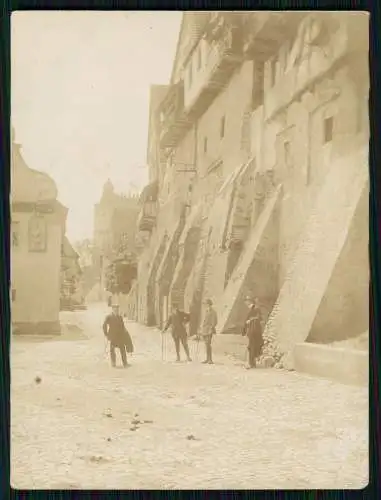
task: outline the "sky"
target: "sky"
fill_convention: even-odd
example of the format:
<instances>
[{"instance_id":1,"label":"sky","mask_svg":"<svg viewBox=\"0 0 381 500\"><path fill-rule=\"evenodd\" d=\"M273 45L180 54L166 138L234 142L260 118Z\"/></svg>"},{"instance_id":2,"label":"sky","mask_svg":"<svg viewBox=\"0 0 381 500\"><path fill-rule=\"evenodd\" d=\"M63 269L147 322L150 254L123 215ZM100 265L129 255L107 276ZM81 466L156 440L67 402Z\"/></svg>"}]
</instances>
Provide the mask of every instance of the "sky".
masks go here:
<instances>
[{"instance_id":1,"label":"sky","mask_svg":"<svg viewBox=\"0 0 381 500\"><path fill-rule=\"evenodd\" d=\"M99 200L105 181L110 178L118 193L141 189L147 181L146 155L148 127L149 91L150 84L165 84L169 82L181 20L181 12L103 12L33 11L12 13L11 26L11 113L16 142L21 144L23 157L31 168L47 172L57 183L60 201L69 208L67 223L67 236L73 241L93 236L93 205Z\"/></svg>"}]
</instances>

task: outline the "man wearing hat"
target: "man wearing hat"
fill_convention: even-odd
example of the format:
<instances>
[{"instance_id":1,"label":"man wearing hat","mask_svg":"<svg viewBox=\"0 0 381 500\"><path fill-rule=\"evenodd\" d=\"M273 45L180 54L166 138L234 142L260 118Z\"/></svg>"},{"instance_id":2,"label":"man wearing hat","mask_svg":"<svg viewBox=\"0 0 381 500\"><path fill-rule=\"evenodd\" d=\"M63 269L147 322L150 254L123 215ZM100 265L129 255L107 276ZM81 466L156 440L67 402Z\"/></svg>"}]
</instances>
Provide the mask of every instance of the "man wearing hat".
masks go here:
<instances>
[{"instance_id":1,"label":"man wearing hat","mask_svg":"<svg viewBox=\"0 0 381 500\"><path fill-rule=\"evenodd\" d=\"M207 299L205 302L206 308L205 315L202 327L201 334L205 343L206 351L206 360L202 363L207 364L213 364L212 357L212 338L215 333L216 335L217 317L216 312L213 307L212 299Z\"/></svg>"},{"instance_id":2,"label":"man wearing hat","mask_svg":"<svg viewBox=\"0 0 381 500\"><path fill-rule=\"evenodd\" d=\"M128 365L127 360L127 352L133 352L133 347L132 340L124 324L123 318L119 313L119 305L112 305L112 313L107 316L103 324L103 330L106 337L110 343L110 353L111 363L114 368L116 365L116 348L118 348L120 352L123 365L126 369Z\"/></svg>"},{"instance_id":3,"label":"man wearing hat","mask_svg":"<svg viewBox=\"0 0 381 500\"><path fill-rule=\"evenodd\" d=\"M247 295L245 302L249 310L243 330L242 335L248 337L248 350L249 356L248 369L256 367L256 359L260 354L263 346L262 325L262 317L258 299Z\"/></svg>"},{"instance_id":4,"label":"man wearing hat","mask_svg":"<svg viewBox=\"0 0 381 500\"><path fill-rule=\"evenodd\" d=\"M185 324L189 322L190 318L189 314L179 310L178 304L173 304L172 308L172 312L163 330L163 333L167 331L170 325L172 328L172 337L174 341L176 352L177 358L177 362L181 361L180 360L180 341L187 356L187 361L192 361L189 350L187 338L187 332L185 326Z\"/></svg>"}]
</instances>

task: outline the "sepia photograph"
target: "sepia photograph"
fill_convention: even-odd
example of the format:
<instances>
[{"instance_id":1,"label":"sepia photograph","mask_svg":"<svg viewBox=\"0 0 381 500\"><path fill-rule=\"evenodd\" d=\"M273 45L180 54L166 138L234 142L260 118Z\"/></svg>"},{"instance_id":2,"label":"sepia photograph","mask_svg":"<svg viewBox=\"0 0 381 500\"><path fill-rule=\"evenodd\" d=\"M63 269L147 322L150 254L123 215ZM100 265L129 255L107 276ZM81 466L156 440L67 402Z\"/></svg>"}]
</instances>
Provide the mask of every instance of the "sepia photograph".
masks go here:
<instances>
[{"instance_id":1,"label":"sepia photograph","mask_svg":"<svg viewBox=\"0 0 381 500\"><path fill-rule=\"evenodd\" d=\"M369 13L357 11L114 11L13 11L11 19L11 190L10 195L11 299L11 486L16 489L71 490L192 490L240 489L244 490L365 489L369 481L369 70Z\"/></svg>"}]
</instances>

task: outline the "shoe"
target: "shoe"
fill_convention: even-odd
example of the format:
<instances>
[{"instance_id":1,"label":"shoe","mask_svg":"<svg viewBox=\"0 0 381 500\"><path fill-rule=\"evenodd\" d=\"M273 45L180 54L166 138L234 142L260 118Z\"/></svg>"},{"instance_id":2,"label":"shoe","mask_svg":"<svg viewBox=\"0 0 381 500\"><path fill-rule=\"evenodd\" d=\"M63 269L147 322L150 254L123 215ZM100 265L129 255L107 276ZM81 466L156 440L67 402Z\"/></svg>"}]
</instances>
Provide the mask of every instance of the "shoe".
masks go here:
<instances>
[{"instance_id":1,"label":"shoe","mask_svg":"<svg viewBox=\"0 0 381 500\"><path fill-rule=\"evenodd\" d=\"M180 358L179 358L175 360L177 361L175 362L181 362Z\"/></svg>"},{"instance_id":2,"label":"shoe","mask_svg":"<svg viewBox=\"0 0 381 500\"><path fill-rule=\"evenodd\" d=\"M212 360L210 360L209 359L208 364L214 364Z\"/></svg>"},{"instance_id":3,"label":"shoe","mask_svg":"<svg viewBox=\"0 0 381 500\"><path fill-rule=\"evenodd\" d=\"M201 363L203 364L208 364L209 362L210 361L206 360Z\"/></svg>"},{"instance_id":4,"label":"shoe","mask_svg":"<svg viewBox=\"0 0 381 500\"><path fill-rule=\"evenodd\" d=\"M192 362L192 360L189 356L187 360L188 362Z\"/></svg>"}]
</instances>

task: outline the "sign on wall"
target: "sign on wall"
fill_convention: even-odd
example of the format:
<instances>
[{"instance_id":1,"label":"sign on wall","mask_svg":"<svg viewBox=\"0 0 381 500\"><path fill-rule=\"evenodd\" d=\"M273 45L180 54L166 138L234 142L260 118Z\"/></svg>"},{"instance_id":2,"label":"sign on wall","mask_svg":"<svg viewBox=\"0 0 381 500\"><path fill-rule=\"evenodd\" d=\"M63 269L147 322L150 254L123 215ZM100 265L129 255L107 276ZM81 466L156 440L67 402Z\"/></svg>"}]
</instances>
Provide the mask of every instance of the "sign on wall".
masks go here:
<instances>
[{"instance_id":1,"label":"sign on wall","mask_svg":"<svg viewBox=\"0 0 381 500\"><path fill-rule=\"evenodd\" d=\"M47 249L47 228L46 221L44 217L39 215L33 215L29 221L28 240L28 246L30 252L45 252Z\"/></svg>"}]
</instances>

